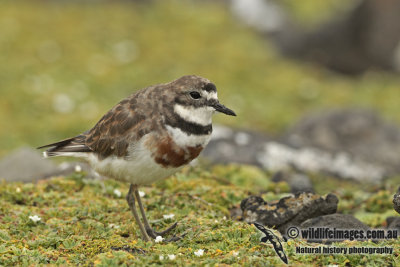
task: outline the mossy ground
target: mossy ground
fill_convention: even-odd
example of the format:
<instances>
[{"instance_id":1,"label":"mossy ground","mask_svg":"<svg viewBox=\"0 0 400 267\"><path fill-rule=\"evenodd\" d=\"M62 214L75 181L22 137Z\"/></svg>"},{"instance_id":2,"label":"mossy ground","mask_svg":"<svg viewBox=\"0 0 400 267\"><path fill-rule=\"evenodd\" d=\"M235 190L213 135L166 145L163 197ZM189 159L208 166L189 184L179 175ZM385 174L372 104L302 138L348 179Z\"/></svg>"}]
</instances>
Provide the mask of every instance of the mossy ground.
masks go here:
<instances>
[{"instance_id":1,"label":"mossy ground","mask_svg":"<svg viewBox=\"0 0 400 267\"><path fill-rule=\"evenodd\" d=\"M179 223L175 233L187 233L186 237L176 243L160 243L144 242L139 238L140 232L134 222L124 197L128 190L128 185L111 180L94 180L85 178L85 173L76 173L68 177L56 177L33 184L9 183L2 183L0 191L0 264L7 266L15 265L30 266L38 264L115 266L116 265L133 265L144 266L161 264L186 266L213 265L254 266L283 265L271 246L259 243L259 234L254 227L242 222L230 219L229 209L238 206L241 200L250 194L259 193L261 188L269 190L261 196L268 200L277 199L287 194L288 186L283 183L276 184L269 181L269 175L254 167L229 165L231 166L218 166L208 171L203 171L198 168L187 168L175 176L157 183L153 186L140 188L146 193L143 199L149 219L155 228L163 229L178 219ZM364 246L375 247L389 246L394 248L394 255L304 255L295 253L296 246L317 246L317 244L308 244L302 240L291 240L283 244L291 265L299 266L336 264L350 266L366 265L371 266L398 266L400 241L383 241L378 243L350 241L334 244L340 247ZM356 216L371 226L383 228L386 216L395 215L390 202L391 192L384 188L372 188L366 195L364 190L353 190L352 194L348 194L346 190L334 190L341 200L340 211L351 213L356 209ZM41 219L37 224L28 218L37 214ZM199 258L193 253L202 248L205 254ZM174 214L174 219L165 219L162 215ZM175 259L171 261L167 255L176 255ZM122 194L115 194L115 189L119 190Z\"/></svg>"}]
</instances>

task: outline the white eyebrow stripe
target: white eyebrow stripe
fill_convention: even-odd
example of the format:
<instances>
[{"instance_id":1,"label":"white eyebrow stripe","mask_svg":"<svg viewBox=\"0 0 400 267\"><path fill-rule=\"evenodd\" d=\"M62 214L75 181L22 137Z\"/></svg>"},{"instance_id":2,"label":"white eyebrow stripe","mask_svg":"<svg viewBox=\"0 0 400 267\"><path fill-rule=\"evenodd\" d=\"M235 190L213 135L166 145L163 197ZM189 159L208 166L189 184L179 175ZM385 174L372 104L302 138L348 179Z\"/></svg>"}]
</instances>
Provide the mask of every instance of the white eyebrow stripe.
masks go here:
<instances>
[{"instance_id":1,"label":"white eyebrow stripe","mask_svg":"<svg viewBox=\"0 0 400 267\"><path fill-rule=\"evenodd\" d=\"M174 107L174 112L183 119L188 122L190 122L198 124L204 126L206 126L212 123L212 119L213 109L214 108L206 106L204 107L197 107L199 108L188 106L184 106L179 104L175 104Z\"/></svg>"},{"instance_id":2,"label":"white eyebrow stripe","mask_svg":"<svg viewBox=\"0 0 400 267\"><path fill-rule=\"evenodd\" d=\"M204 94L207 100L213 99L218 100L217 92L212 91L212 92L203 91Z\"/></svg>"}]
</instances>

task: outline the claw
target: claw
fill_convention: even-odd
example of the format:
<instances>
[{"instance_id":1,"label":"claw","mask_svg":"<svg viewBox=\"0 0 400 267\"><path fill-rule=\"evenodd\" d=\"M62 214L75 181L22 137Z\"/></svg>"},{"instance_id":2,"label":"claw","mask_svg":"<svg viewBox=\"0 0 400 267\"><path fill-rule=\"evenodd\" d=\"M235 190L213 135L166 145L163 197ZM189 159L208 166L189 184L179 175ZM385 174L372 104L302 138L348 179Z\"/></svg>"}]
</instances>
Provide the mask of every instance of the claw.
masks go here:
<instances>
[{"instance_id":1,"label":"claw","mask_svg":"<svg viewBox=\"0 0 400 267\"><path fill-rule=\"evenodd\" d=\"M166 234L168 234L171 230L175 229L178 224L178 222L175 222L174 224L169 227L165 230L161 232L160 233L156 232L158 235L163 236Z\"/></svg>"},{"instance_id":2,"label":"claw","mask_svg":"<svg viewBox=\"0 0 400 267\"><path fill-rule=\"evenodd\" d=\"M165 230L161 232L158 232L150 228L146 228L146 231L148 235L154 239L158 236L163 236L167 234L172 230L175 229L178 223L179 222L175 222L174 224L169 227Z\"/></svg>"},{"instance_id":3,"label":"claw","mask_svg":"<svg viewBox=\"0 0 400 267\"><path fill-rule=\"evenodd\" d=\"M180 240L184 238L187 234L186 232L181 235L179 236L174 236L170 238L165 240L165 242L169 243L170 242L175 242Z\"/></svg>"}]
</instances>

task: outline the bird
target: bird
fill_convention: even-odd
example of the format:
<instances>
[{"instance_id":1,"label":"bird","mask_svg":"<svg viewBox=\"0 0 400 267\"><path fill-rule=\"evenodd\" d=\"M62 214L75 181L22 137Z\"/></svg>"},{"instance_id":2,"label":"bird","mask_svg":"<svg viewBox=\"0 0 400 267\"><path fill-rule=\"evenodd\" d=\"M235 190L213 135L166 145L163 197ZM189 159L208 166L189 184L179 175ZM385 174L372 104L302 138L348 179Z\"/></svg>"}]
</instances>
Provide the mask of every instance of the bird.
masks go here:
<instances>
[{"instance_id":1,"label":"bird","mask_svg":"<svg viewBox=\"0 0 400 267\"><path fill-rule=\"evenodd\" d=\"M129 183L129 190L126 196L126 200L144 241L154 240L159 236L163 237L177 226L177 222L162 232L155 231L149 223L139 193L138 188L168 177L175 173L195 159L210 141L212 132L212 115L217 112L236 117L236 113L219 102L216 85L206 78L194 75L187 75L167 83L153 85L142 89L122 100L112 108L90 129L74 137L39 147L37 149L46 149L43 153L44 157L67 156L84 158L96 172L109 178L124 182ZM181 239L183 236L174 236L164 241L176 241ZM136 202L142 217L142 224L136 207Z\"/></svg>"},{"instance_id":2,"label":"bird","mask_svg":"<svg viewBox=\"0 0 400 267\"><path fill-rule=\"evenodd\" d=\"M276 253L284 263L288 264L288 260L282 245L278 237L270 230L266 228L261 224L256 222L251 223L254 224L257 229L261 232L263 236L261 237L260 242L265 243L269 242L270 241L273 246Z\"/></svg>"}]
</instances>

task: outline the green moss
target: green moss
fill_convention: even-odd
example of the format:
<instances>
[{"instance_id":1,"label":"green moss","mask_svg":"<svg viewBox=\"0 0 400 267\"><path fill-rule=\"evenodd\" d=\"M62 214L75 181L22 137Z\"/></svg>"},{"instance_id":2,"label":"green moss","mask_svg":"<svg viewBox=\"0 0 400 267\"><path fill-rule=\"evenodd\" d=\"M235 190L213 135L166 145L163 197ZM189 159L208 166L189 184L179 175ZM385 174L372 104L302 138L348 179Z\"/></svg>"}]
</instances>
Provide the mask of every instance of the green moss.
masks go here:
<instances>
[{"instance_id":1,"label":"green moss","mask_svg":"<svg viewBox=\"0 0 400 267\"><path fill-rule=\"evenodd\" d=\"M266 189L271 183L269 179L267 174L256 167L252 166L240 165L231 164L224 166L217 166L212 168L212 173L217 177L223 177L229 181L229 182L234 184L240 187L255 191L259 191L260 187Z\"/></svg>"},{"instance_id":2,"label":"green moss","mask_svg":"<svg viewBox=\"0 0 400 267\"><path fill-rule=\"evenodd\" d=\"M372 212L380 212L382 213L388 210L393 210L393 202L392 204L393 193L388 190L380 190L367 200L365 204L366 206L366 210Z\"/></svg>"},{"instance_id":3,"label":"green moss","mask_svg":"<svg viewBox=\"0 0 400 267\"><path fill-rule=\"evenodd\" d=\"M175 243L146 243L139 239L140 234L123 196L127 194L128 185L112 180L99 181L87 179L83 173L40 181L36 184L2 183L0 190L0 265L35 265L39 264L116 266L117 265L207 265L224 264L237 266L242 265L283 265L271 246L259 244L259 233L250 225L229 219L229 208L239 205L240 201L249 194L249 190L257 194L274 186L265 173L255 167L230 165L228 166L217 166L208 171L202 171L198 168L186 168L175 176L157 183L152 187L141 188L145 193L143 200L152 225L157 229L164 229L175 220L180 221L175 233L188 233L184 239ZM333 264L370 265L389 264L396 265L397 254L390 256L368 255L304 255L295 253L295 246L310 246L300 240L292 240L287 243L283 243L291 264L307 265L312 264L322 265ZM382 226L385 218L390 215L394 215L394 211L388 210L384 213L369 207L371 201L376 206L376 201L391 196L388 192L381 190L363 200L356 213L356 217L372 226ZM276 200L285 195L274 190L263 194L265 200ZM341 246L362 246L379 245L366 242L348 243L344 242L336 245ZM396 241L385 241L378 244L394 247L396 252L400 244ZM206 252L200 258L193 254L200 248ZM28 218L36 214L42 219L36 223ZM175 214L174 220L162 218L166 214ZM354 189L354 198L357 199L360 191ZM122 196L115 195L114 189L121 191ZM168 255L175 255L176 259L170 260Z\"/></svg>"},{"instance_id":4,"label":"green moss","mask_svg":"<svg viewBox=\"0 0 400 267\"><path fill-rule=\"evenodd\" d=\"M355 212L354 216L361 221L371 227L384 228L385 225L386 227L386 219L391 216L397 216L398 214L397 212L392 209L393 210L388 210L384 212L378 212L376 213L368 212L364 210L360 210L356 212Z\"/></svg>"}]
</instances>

